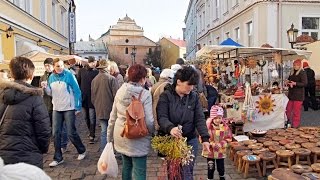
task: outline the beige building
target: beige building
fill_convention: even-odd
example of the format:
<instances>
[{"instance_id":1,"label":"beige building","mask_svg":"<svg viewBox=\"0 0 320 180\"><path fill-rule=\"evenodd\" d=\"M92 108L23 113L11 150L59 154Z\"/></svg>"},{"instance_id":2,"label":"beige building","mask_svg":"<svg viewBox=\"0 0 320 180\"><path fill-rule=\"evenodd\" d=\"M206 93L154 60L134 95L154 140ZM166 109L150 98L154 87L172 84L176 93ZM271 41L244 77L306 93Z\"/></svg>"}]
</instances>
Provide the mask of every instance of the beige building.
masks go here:
<instances>
[{"instance_id":1,"label":"beige building","mask_svg":"<svg viewBox=\"0 0 320 180\"><path fill-rule=\"evenodd\" d=\"M186 51L186 43L184 40L168 38L164 37L160 40L161 52L161 62L163 63L162 66L164 68L170 68L171 65L175 64L177 59L180 58L184 58Z\"/></svg>"},{"instance_id":2,"label":"beige building","mask_svg":"<svg viewBox=\"0 0 320 180\"><path fill-rule=\"evenodd\" d=\"M137 25L135 21L126 15L124 18L118 20L117 24L109 27L111 28L96 41L102 41L106 44L108 51L109 58L115 61L120 64L125 65L130 65L134 63L144 64L144 60L149 52L154 51L157 46L157 44L148 38L144 36L144 29Z\"/></svg>"},{"instance_id":3,"label":"beige building","mask_svg":"<svg viewBox=\"0 0 320 180\"><path fill-rule=\"evenodd\" d=\"M286 33L292 23L299 30L299 34L307 34L318 40L320 37L320 28L319 24L320 14L320 1L318 0L257 0L190 0L185 20L186 28L184 33L187 44L187 59L194 59L196 51L207 45L219 44L224 40L230 37L237 42L245 46L259 47L263 44L267 43L275 47L290 48Z\"/></svg>"},{"instance_id":4,"label":"beige building","mask_svg":"<svg viewBox=\"0 0 320 180\"><path fill-rule=\"evenodd\" d=\"M314 70L316 77L316 79L320 79L320 41L316 41L316 42L311 43L304 46L308 51L312 51L312 54L309 59L309 63L310 67Z\"/></svg>"},{"instance_id":5,"label":"beige building","mask_svg":"<svg viewBox=\"0 0 320 180\"><path fill-rule=\"evenodd\" d=\"M15 56L18 56L34 50L45 51L54 54L65 54L69 53L69 47L75 39L75 17L74 15L75 5L73 0L0 0L0 61L5 60L9 60ZM73 23L69 29L69 15L73 16L70 19ZM74 14L70 14L71 11Z\"/></svg>"}]
</instances>

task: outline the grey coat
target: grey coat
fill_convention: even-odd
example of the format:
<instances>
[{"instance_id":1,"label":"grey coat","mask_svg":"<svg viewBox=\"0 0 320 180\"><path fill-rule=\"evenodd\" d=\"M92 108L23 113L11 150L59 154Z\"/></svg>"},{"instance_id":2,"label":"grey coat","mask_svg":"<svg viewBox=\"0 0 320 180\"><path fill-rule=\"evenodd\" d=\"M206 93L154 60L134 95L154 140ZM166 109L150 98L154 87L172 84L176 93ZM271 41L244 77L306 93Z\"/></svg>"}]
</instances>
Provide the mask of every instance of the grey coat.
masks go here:
<instances>
[{"instance_id":1,"label":"grey coat","mask_svg":"<svg viewBox=\"0 0 320 180\"><path fill-rule=\"evenodd\" d=\"M109 119L109 116L112 109L112 104L113 104L116 93L119 87L118 83L115 77L114 77L110 75L106 72L99 72L99 74L92 80L91 87L91 100L93 105L94 105L96 113L96 118L99 119Z\"/></svg>"},{"instance_id":2,"label":"grey coat","mask_svg":"<svg viewBox=\"0 0 320 180\"><path fill-rule=\"evenodd\" d=\"M115 99L109 121L107 133L107 141L109 142L114 141L114 146L116 151L127 156L132 157L140 157L145 156L148 154L151 144L151 136L154 131L154 120L152 110L152 98L150 92L144 89L140 86L135 85L128 83L124 83L120 88L117 93ZM142 89L143 91L142 95L141 100L144 106L145 118L148 130L150 131L148 136L136 139L128 139L125 137L121 137L120 134L122 133L126 119L126 110L130 103L133 94L137 98Z\"/></svg>"}]
</instances>

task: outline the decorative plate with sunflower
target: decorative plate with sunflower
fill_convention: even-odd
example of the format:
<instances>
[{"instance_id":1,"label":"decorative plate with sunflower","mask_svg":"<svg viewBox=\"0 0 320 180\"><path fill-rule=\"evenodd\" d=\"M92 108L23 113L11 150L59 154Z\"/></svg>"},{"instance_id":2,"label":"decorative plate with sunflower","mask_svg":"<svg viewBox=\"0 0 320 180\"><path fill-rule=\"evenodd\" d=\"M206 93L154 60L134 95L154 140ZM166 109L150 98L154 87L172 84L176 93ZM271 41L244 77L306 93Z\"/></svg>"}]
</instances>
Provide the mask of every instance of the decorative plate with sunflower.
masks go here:
<instances>
[{"instance_id":1,"label":"decorative plate with sunflower","mask_svg":"<svg viewBox=\"0 0 320 180\"><path fill-rule=\"evenodd\" d=\"M262 115L268 114L269 115L271 111L274 111L273 107L274 108L276 105L274 103L275 100L271 98L271 95L262 95L264 96L260 96L258 101L256 101L257 106L255 107L259 109L258 113L262 113Z\"/></svg>"}]
</instances>

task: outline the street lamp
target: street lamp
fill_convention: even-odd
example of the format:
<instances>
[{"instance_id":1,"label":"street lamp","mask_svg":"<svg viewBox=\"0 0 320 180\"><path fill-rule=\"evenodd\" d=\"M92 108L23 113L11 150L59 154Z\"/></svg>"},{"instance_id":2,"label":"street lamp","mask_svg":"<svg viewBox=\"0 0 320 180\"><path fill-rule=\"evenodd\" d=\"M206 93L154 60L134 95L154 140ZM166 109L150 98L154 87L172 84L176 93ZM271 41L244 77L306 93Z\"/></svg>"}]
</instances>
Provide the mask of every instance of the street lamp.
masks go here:
<instances>
[{"instance_id":1,"label":"street lamp","mask_svg":"<svg viewBox=\"0 0 320 180\"><path fill-rule=\"evenodd\" d=\"M7 38L12 37L14 29L13 31L13 29L10 25L6 30L6 36Z\"/></svg>"},{"instance_id":2,"label":"street lamp","mask_svg":"<svg viewBox=\"0 0 320 180\"><path fill-rule=\"evenodd\" d=\"M132 49L131 55L132 61L132 65L136 64L135 63L136 52L137 48L134 46Z\"/></svg>"},{"instance_id":3,"label":"street lamp","mask_svg":"<svg viewBox=\"0 0 320 180\"><path fill-rule=\"evenodd\" d=\"M292 50L294 47L292 46L296 43L298 34L298 29L295 29L293 24L292 24L290 29L288 30L287 31L288 40L291 45Z\"/></svg>"}]
</instances>

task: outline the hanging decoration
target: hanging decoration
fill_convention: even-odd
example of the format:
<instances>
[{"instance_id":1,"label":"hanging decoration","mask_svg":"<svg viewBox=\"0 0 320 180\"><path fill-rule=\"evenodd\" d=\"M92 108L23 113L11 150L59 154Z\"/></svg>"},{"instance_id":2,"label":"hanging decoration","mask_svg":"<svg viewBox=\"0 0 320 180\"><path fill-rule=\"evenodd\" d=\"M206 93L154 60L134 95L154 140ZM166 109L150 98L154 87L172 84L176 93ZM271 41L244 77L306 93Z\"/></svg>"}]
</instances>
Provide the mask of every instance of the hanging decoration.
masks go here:
<instances>
[{"instance_id":1,"label":"hanging decoration","mask_svg":"<svg viewBox=\"0 0 320 180\"><path fill-rule=\"evenodd\" d=\"M268 114L269 116L270 112L274 111L274 107L276 106L274 103L275 100L271 98L271 94L267 95L260 96L258 101L256 101L257 106L255 107L258 108L258 113L262 113L262 115Z\"/></svg>"},{"instance_id":2,"label":"hanging decoration","mask_svg":"<svg viewBox=\"0 0 320 180\"><path fill-rule=\"evenodd\" d=\"M251 87L249 83L247 81L245 85L246 86L245 93L245 98L242 109L241 115L243 120L246 121L248 121L247 120L252 122L255 121L256 117L256 109L254 105L254 102L252 96Z\"/></svg>"},{"instance_id":3,"label":"hanging decoration","mask_svg":"<svg viewBox=\"0 0 320 180\"><path fill-rule=\"evenodd\" d=\"M255 57L249 57L247 61L247 67L251 69L254 69L257 65L257 61L253 58Z\"/></svg>"}]
</instances>

